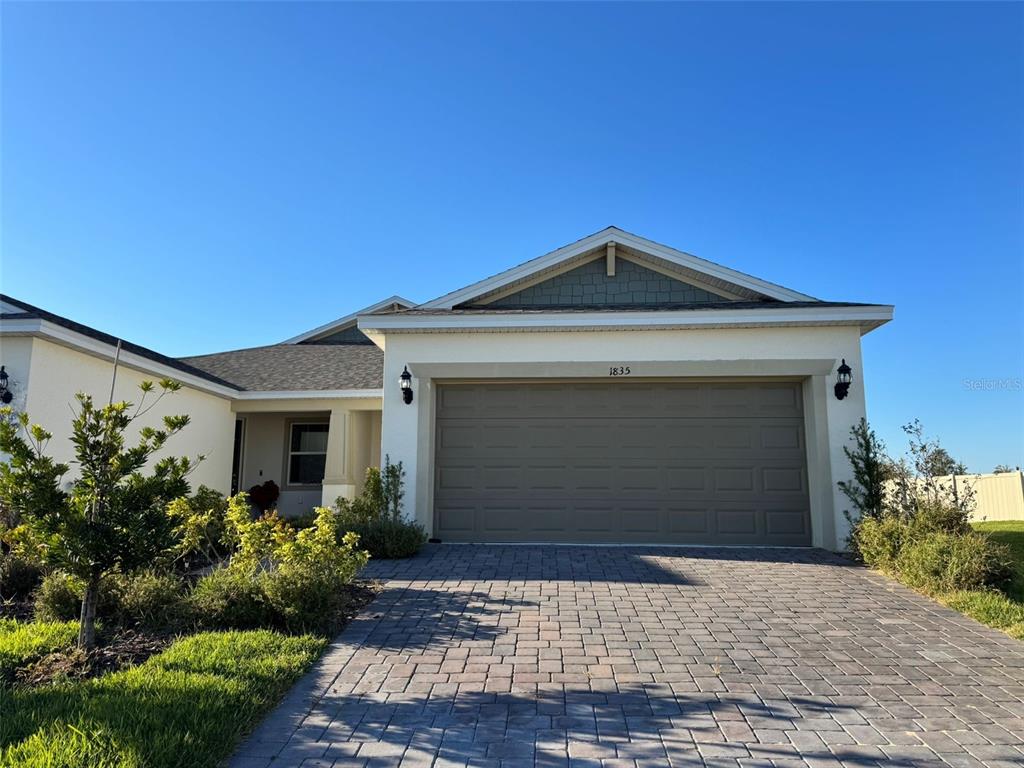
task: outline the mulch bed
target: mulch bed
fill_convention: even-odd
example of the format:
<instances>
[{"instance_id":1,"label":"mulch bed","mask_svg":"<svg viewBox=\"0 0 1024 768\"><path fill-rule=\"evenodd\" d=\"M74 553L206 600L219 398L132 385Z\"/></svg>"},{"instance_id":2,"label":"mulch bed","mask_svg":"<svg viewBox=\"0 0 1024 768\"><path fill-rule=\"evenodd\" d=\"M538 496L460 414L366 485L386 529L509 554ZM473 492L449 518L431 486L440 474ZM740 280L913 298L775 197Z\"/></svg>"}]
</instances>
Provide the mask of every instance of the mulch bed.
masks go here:
<instances>
[{"instance_id":1,"label":"mulch bed","mask_svg":"<svg viewBox=\"0 0 1024 768\"><path fill-rule=\"evenodd\" d=\"M52 653L17 672L16 684L33 687L66 680L71 681L89 679L144 662L148 658L164 650L181 635L169 633L158 633L121 628L111 635L98 637L98 646L87 653L75 648ZM383 582L366 580L355 582L346 588L341 609L331 627L333 633L339 632L367 605L375 599L383 589ZM24 620L31 620L31 604L26 602L27 610L14 613L15 604L7 603L3 615Z\"/></svg>"},{"instance_id":2,"label":"mulch bed","mask_svg":"<svg viewBox=\"0 0 1024 768\"><path fill-rule=\"evenodd\" d=\"M100 645L88 652L74 648L52 653L25 668L18 670L16 683L20 685L37 686L62 680L82 680L98 676L140 663L169 646L176 636L169 634L159 634L143 632L131 629L122 629L112 636L100 639Z\"/></svg>"},{"instance_id":3,"label":"mulch bed","mask_svg":"<svg viewBox=\"0 0 1024 768\"><path fill-rule=\"evenodd\" d=\"M341 631L363 608L374 600L384 588L384 583L380 581L363 580L354 582L346 588L346 593L340 611L331 629L334 634Z\"/></svg>"}]
</instances>

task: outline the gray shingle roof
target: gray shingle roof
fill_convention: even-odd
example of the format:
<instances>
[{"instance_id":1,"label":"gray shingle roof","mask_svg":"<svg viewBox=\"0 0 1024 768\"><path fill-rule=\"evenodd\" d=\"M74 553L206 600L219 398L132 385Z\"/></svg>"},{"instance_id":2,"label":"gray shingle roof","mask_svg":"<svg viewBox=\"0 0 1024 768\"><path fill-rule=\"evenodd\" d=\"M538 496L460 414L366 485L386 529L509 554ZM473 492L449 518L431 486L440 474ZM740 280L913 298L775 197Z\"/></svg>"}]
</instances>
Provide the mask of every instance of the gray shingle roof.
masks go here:
<instances>
[{"instance_id":1,"label":"gray shingle roof","mask_svg":"<svg viewBox=\"0 0 1024 768\"><path fill-rule=\"evenodd\" d=\"M476 307L460 307L452 309L419 307L408 309L375 313L375 316L449 316L472 315L518 315L564 313L568 314L613 313L646 313L658 311L687 311L698 312L741 309L776 310L799 308L867 307L878 305L851 302L793 301L764 300L760 301L727 301L708 303L624 305L605 304L601 305L559 305L520 307L487 305ZM372 328L372 318L368 323Z\"/></svg>"},{"instance_id":2,"label":"gray shingle roof","mask_svg":"<svg viewBox=\"0 0 1024 768\"><path fill-rule=\"evenodd\" d=\"M246 390L263 391L378 389L382 387L384 355L382 350L371 344L277 344L267 346L182 358L185 363L227 380Z\"/></svg>"},{"instance_id":3,"label":"gray shingle roof","mask_svg":"<svg viewBox=\"0 0 1024 768\"><path fill-rule=\"evenodd\" d=\"M22 312L10 313L0 313L0 320L33 319L44 320L115 347L120 339L111 335L40 308L5 294L0 294L0 300L10 305L22 308ZM213 383L237 389L231 382L223 380L209 370L191 365L184 359L171 358L146 347L121 339L122 349L150 360L209 381Z\"/></svg>"}]
</instances>

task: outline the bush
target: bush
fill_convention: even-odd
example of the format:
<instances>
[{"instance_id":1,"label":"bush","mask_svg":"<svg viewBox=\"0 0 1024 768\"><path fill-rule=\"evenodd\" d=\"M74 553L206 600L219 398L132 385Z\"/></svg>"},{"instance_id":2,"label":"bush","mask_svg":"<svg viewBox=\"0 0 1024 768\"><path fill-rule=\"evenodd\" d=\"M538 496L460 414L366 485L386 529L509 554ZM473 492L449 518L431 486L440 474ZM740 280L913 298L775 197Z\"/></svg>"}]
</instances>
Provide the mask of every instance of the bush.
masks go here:
<instances>
[{"instance_id":1,"label":"bush","mask_svg":"<svg viewBox=\"0 0 1024 768\"><path fill-rule=\"evenodd\" d=\"M82 596L85 587L80 579L62 571L55 571L44 578L34 594L34 611L36 619L40 621L66 621L75 619L80 616Z\"/></svg>"},{"instance_id":2,"label":"bush","mask_svg":"<svg viewBox=\"0 0 1024 768\"><path fill-rule=\"evenodd\" d=\"M969 517L964 510L942 500L931 498L920 498L917 502L917 507L909 519L917 532L918 537L935 532L942 532L957 535L968 533L972 530L968 521Z\"/></svg>"},{"instance_id":3,"label":"bush","mask_svg":"<svg viewBox=\"0 0 1024 768\"><path fill-rule=\"evenodd\" d=\"M404 497L404 471L401 462L392 465L386 455L383 470L372 467L367 469L363 491L352 501L340 497L336 502L340 530L356 533L359 537L361 545L372 557L383 559L405 558L415 555L426 541L426 534L422 526L417 523L404 520L401 514L402 501Z\"/></svg>"},{"instance_id":4,"label":"bush","mask_svg":"<svg viewBox=\"0 0 1024 768\"><path fill-rule=\"evenodd\" d=\"M350 533L340 535L337 516L329 508L319 508L313 526L299 531L293 536L276 540L269 558L275 565L272 569L264 570L258 578L273 612L277 626L292 632L311 630L329 631L336 622L339 609L346 596L344 590L368 561L367 553L358 548L358 537Z\"/></svg>"},{"instance_id":5,"label":"bush","mask_svg":"<svg viewBox=\"0 0 1024 768\"><path fill-rule=\"evenodd\" d=\"M953 533L942 531L933 531L910 542L901 549L894 565L901 581L914 588L930 594L936 594L960 590L980 589L1005 580L1009 574L1008 556L1004 548L978 533Z\"/></svg>"},{"instance_id":6,"label":"bush","mask_svg":"<svg viewBox=\"0 0 1024 768\"><path fill-rule=\"evenodd\" d=\"M229 501L222 494L205 486L201 486L191 497L184 496L174 500L167 506L167 513L174 526L173 534L175 543L170 552L171 559L185 569L206 565L219 561L228 553L225 543L226 517Z\"/></svg>"},{"instance_id":7,"label":"bush","mask_svg":"<svg viewBox=\"0 0 1024 768\"><path fill-rule=\"evenodd\" d=\"M0 554L0 599L22 598L26 597L39 586L43 577L43 569L39 564L12 553Z\"/></svg>"},{"instance_id":8,"label":"bush","mask_svg":"<svg viewBox=\"0 0 1024 768\"><path fill-rule=\"evenodd\" d=\"M341 517L341 527L358 535L360 546L368 552L371 557L379 559L396 559L414 556L428 539L422 525L401 520L396 521L381 519L364 522Z\"/></svg>"},{"instance_id":9,"label":"bush","mask_svg":"<svg viewBox=\"0 0 1024 768\"><path fill-rule=\"evenodd\" d=\"M188 619L188 606L185 599L183 581L175 575L144 571L133 574L109 574L102 580L97 615L106 621L125 626L141 627L152 630L174 629L183 625ZM36 619L42 621L67 621L79 618L84 587L82 580L63 572L57 571L46 576L34 594Z\"/></svg>"},{"instance_id":10,"label":"bush","mask_svg":"<svg viewBox=\"0 0 1024 768\"><path fill-rule=\"evenodd\" d=\"M855 527L851 535L851 544L867 566L895 575L897 559L903 547L912 537L911 526L903 519L895 515L888 514L880 517L863 517Z\"/></svg>"},{"instance_id":11,"label":"bush","mask_svg":"<svg viewBox=\"0 0 1024 768\"><path fill-rule=\"evenodd\" d=\"M274 624L274 617L263 590L253 577L227 567L221 567L199 580L188 599L190 617L201 627L225 629L250 629Z\"/></svg>"},{"instance_id":12,"label":"bush","mask_svg":"<svg viewBox=\"0 0 1024 768\"><path fill-rule=\"evenodd\" d=\"M186 600L183 580L174 574L145 571L136 574L111 576L107 594L110 599L110 617L119 624L126 626L136 626L152 630L174 629L182 626L188 618L188 606Z\"/></svg>"},{"instance_id":13,"label":"bush","mask_svg":"<svg viewBox=\"0 0 1024 768\"><path fill-rule=\"evenodd\" d=\"M275 513L267 513L254 521L237 505L228 505L228 533L238 546L228 566L200 580L189 600L196 620L204 626L241 628L272 626L294 632L310 629L328 630L335 625L339 608L347 596L345 590L368 560L368 554L358 548L358 538L352 534L340 535L337 516L328 508L318 508L312 526L297 531Z\"/></svg>"}]
</instances>

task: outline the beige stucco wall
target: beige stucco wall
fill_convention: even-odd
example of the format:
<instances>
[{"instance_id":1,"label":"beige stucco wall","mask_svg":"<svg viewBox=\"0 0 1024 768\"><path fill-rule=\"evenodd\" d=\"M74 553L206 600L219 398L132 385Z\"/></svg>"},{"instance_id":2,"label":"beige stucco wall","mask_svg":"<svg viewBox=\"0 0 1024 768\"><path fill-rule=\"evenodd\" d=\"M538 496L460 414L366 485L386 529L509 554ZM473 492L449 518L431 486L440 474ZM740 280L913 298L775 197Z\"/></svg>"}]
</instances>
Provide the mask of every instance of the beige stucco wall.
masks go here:
<instances>
[{"instance_id":1,"label":"beige stucco wall","mask_svg":"<svg viewBox=\"0 0 1024 768\"><path fill-rule=\"evenodd\" d=\"M406 514L432 529L434 382L446 379L577 378L608 379L610 366L630 366L633 378L719 378L781 376L798 378L803 382L812 524L815 545L843 550L849 528L843 515L846 504L835 483L851 474L842 448L847 444L851 427L865 415L864 378L858 326L832 326L828 327L684 330L469 333L387 333L385 340L382 452L403 463L407 474ZM834 371L843 357L852 366L855 379L848 398L840 402L833 395ZM413 375L415 398L410 406L402 402L397 379L406 364Z\"/></svg>"},{"instance_id":2,"label":"beige stucco wall","mask_svg":"<svg viewBox=\"0 0 1024 768\"><path fill-rule=\"evenodd\" d=\"M70 441L70 426L76 393L83 392L91 395L98 404L108 402L113 367L111 363L41 338L27 337L0 337L0 356L11 378L11 385L19 390L12 405L28 412L32 421L41 424L54 435L46 450L58 461L71 462L74 448ZM163 452L155 457L174 455L194 457L202 454L207 457L188 478L193 488L203 484L225 493L229 491L232 454L232 435L234 416L228 399L184 386L180 391L165 396L161 402L137 421L129 434L134 437L143 426L161 426L162 416L174 414L188 414L191 419L190 425L169 441ZM159 378L121 365L118 369L114 399L138 403L141 396L138 386L144 380L155 381ZM154 393L147 396L147 404L157 397ZM73 465L67 479L72 479L75 473Z\"/></svg>"}]
</instances>

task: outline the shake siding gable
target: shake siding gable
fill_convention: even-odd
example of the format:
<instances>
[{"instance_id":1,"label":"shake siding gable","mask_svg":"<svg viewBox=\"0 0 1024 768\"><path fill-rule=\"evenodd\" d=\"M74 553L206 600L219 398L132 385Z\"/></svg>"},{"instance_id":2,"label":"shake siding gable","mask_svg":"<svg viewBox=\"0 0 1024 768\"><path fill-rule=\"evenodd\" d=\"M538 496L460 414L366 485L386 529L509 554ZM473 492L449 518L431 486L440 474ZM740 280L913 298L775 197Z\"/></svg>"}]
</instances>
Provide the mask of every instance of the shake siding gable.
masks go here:
<instances>
[{"instance_id":1,"label":"shake siding gable","mask_svg":"<svg viewBox=\"0 0 1024 768\"><path fill-rule=\"evenodd\" d=\"M617 261L616 275L608 276L604 259L598 259L485 305L494 308L523 308L567 306L639 305L637 306L719 303L729 299L670 277L620 257Z\"/></svg>"}]
</instances>

